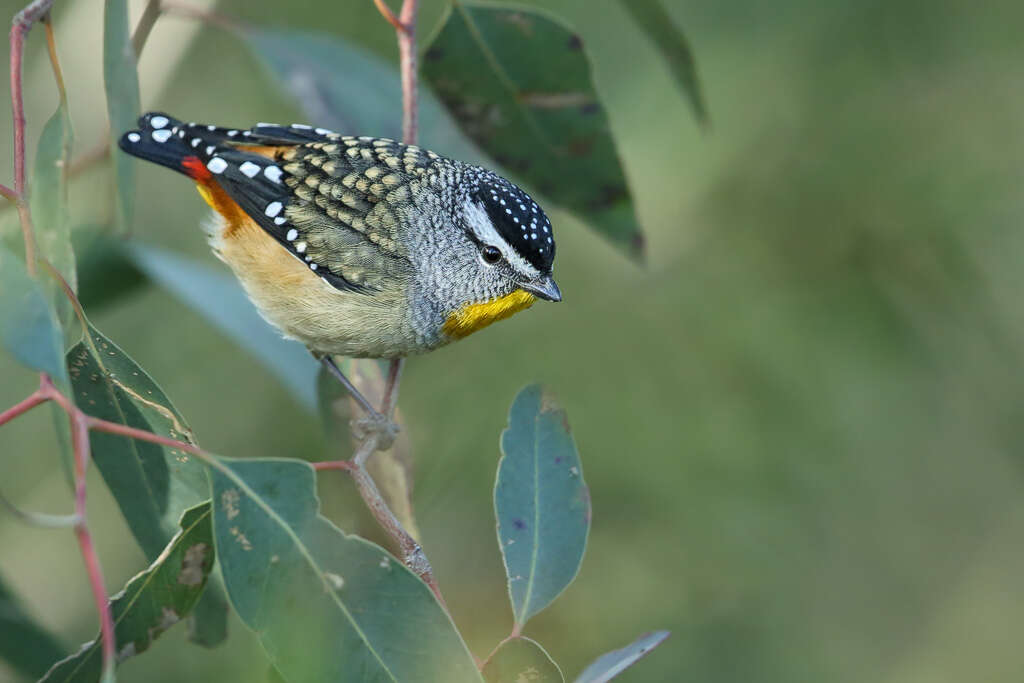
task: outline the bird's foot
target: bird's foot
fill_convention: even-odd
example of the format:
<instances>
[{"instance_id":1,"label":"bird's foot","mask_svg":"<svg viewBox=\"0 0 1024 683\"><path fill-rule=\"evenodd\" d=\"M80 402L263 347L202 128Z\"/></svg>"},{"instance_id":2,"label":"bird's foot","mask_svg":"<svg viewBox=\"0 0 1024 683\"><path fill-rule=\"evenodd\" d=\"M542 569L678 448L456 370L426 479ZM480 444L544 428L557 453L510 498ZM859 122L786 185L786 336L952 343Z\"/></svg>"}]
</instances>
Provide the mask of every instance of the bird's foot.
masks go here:
<instances>
[{"instance_id":1,"label":"bird's foot","mask_svg":"<svg viewBox=\"0 0 1024 683\"><path fill-rule=\"evenodd\" d=\"M351 427L356 438L363 441L371 437L376 437L377 449L382 451L387 450L392 446L400 429L397 423L381 413L376 411L351 420Z\"/></svg>"}]
</instances>

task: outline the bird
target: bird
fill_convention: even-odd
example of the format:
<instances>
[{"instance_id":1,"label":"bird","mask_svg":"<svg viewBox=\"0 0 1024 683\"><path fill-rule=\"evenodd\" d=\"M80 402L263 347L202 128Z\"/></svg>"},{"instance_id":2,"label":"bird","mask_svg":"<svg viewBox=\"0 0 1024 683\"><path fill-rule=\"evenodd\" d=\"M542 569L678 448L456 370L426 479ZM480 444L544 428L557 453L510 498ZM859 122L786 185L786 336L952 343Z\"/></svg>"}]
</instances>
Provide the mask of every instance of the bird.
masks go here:
<instances>
[{"instance_id":1,"label":"bird","mask_svg":"<svg viewBox=\"0 0 1024 683\"><path fill-rule=\"evenodd\" d=\"M551 222L541 207L521 188L491 170L382 137L342 135L318 126L259 123L247 130L183 122L161 112L149 112L119 138L119 147L127 154L171 169L191 178L214 212L204 226L211 249L233 272L262 316L285 336L303 343L345 386L369 414L377 412L340 371L332 357L397 359L437 349L529 307L538 299L556 302L563 298L552 274L555 246Z\"/></svg>"}]
</instances>

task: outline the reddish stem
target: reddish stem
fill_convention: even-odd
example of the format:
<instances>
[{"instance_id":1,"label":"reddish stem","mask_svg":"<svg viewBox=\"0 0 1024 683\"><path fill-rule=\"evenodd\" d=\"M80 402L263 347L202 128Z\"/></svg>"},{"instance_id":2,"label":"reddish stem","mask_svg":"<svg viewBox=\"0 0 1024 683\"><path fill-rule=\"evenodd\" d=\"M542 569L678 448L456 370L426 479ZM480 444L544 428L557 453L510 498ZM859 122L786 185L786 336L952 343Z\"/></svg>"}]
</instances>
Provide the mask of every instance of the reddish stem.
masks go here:
<instances>
[{"instance_id":1,"label":"reddish stem","mask_svg":"<svg viewBox=\"0 0 1024 683\"><path fill-rule=\"evenodd\" d=\"M41 390L38 390L31 395L14 406L0 413L0 426L1 426L27 412L38 405L49 400L47 396L43 394Z\"/></svg>"},{"instance_id":2,"label":"reddish stem","mask_svg":"<svg viewBox=\"0 0 1024 683\"><path fill-rule=\"evenodd\" d=\"M404 29L397 32L397 36L400 58L402 90L403 96L403 141L407 144L416 144L418 129L417 68L416 37L416 19L418 0L404 0L399 20Z\"/></svg>"}]
</instances>

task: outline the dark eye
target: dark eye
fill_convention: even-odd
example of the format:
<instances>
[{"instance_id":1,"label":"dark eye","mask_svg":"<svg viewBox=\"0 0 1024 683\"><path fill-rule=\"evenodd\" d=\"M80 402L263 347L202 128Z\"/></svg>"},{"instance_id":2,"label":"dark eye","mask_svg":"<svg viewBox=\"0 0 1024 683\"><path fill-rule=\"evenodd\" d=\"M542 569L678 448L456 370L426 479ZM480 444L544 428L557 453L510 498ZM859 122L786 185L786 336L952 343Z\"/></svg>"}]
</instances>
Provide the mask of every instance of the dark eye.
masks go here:
<instances>
[{"instance_id":1,"label":"dark eye","mask_svg":"<svg viewBox=\"0 0 1024 683\"><path fill-rule=\"evenodd\" d=\"M500 250L496 247L489 245L482 246L481 253L482 257L487 264L494 264L501 260L502 256Z\"/></svg>"}]
</instances>

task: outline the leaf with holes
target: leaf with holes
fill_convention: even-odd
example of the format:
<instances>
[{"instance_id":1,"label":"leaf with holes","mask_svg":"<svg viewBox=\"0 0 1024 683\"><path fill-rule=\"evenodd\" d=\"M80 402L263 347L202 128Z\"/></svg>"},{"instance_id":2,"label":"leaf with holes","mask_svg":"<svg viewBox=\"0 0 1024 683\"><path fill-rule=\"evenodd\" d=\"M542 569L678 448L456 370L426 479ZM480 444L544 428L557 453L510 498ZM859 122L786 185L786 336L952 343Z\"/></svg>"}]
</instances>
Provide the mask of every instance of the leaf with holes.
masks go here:
<instances>
[{"instance_id":1,"label":"leaf with holes","mask_svg":"<svg viewBox=\"0 0 1024 683\"><path fill-rule=\"evenodd\" d=\"M547 652L536 641L523 637L516 637L502 643L490 656L485 664L482 672L486 683L564 683L564 678L560 669Z\"/></svg>"},{"instance_id":2,"label":"leaf with holes","mask_svg":"<svg viewBox=\"0 0 1024 683\"><path fill-rule=\"evenodd\" d=\"M205 467L190 454L152 443L94 431L90 435L93 459L122 512L129 527L149 561L156 559L176 532L183 511L209 498ZM68 352L67 361L75 402L92 416L194 444L192 430L161 389L138 364L90 324L87 337ZM227 610L226 598L214 584L203 595L200 608L189 626L193 641L208 646L219 644L226 638L226 623L221 614Z\"/></svg>"},{"instance_id":3,"label":"leaf with holes","mask_svg":"<svg viewBox=\"0 0 1024 683\"><path fill-rule=\"evenodd\" d=\"M301 344L285 339L262 318L234 277L212 269L180 255L152 247L133 245L125 251L130 259L147 277L204 317L209 322L221 330L270 370L301 404L305 408L311 412L316 409L315 382L319 365Z\"/></svg>"},{"instance_id":4,"label":"leaf with holes","mask_svg":"<svg viewBox=\"0 0 1024 683\"><path fill-rule=\"evenodd\" d=\"M494 492L498 540L503 556L515 621L517 630L532 616L550 604L575 578L582 560L589 530L591 513L588 489L584 483L581 463L568 426L566 415L542 387L533 385L525 388L517 395L510 410L508 426L501 435L501 458Z\"/></svg>"},{"instance_id":5,"label":"leaf with holes","mask_svg":"<svg viewBox=\"0 0 1024 683\"><path fill-rule=\"evenodd\" d=\"M250 460L223 459L210 471L214 509L214 530L222 572L233 605L242 620L256 633L276 669L291 683L406 680L460 682L481 680L474 661L449 618L424 582L380 547L353 535L346 535L320 514L313 468L303 461L270 459Z\"/></svg>"},{"instance_id":6,"label":"leaf with holes","mask_svg":"<svg viewBox=\"0 0 1024 683\"><path fill-rule=\"evenodd\" d=\"M111 134L110 139L110 152L115 172L115 213L118 227L123 233L130 229L134 211L134 163L131 157L118 149L117 141L123 131L134 127L140 112L139 88L136 59L132 43L127 0L105 0L103 52L103 72Z\"/></svg>"},{"instance_id":7,"label":"leaf with holes","mask_svg":"<svg viewBox=\"0 0 1024 683\"><path fill-rule=\"evenodd\" d=\"M149 568L133 577L122 592L110 599L110 607L114 622L118 661L145 652L158 636L190 613L202 594L215 559L211 519L211 505L205 503L188 510L181 517L179 531ZM100 680L102 665L101 645L99 638L87 643L75 654L55 664L39 683L90 683Z\"/></svg>"},{"instance_id":8,"label":"leaf with holes","mask_svg":"<svg viewBox=\"0 0 1024 683\"><path fill-rule=\"evenodd\" d=\"M72 248L68 202L67 170L71 155L72 129L66 102L62 101L57 110L45 125L39 139L30 190L32 215L39 252L60 274L73 290L77 287L75 256ZM73 310L63 290L53 278L47 275L44 281L62 326L67 329L73 317Z\"/></svg>"},{"instance_id":9,"label":"leaf with holes","mask_svg":"<svg viewBox=\"0 0 1024 683\"><path fill-rule=\"evenodd\" d=\"M449 14L424 55L422 73L465 133L491 157L537 191L579 215L612 242L638 257L642 252L642 241L632 200L602 104L592 82L590 67L579 36L560 21L538 10L458 1L451 3Z\"/></svg>"},{"instance_id":10,"label":"leaf with holes","mask_svg":"<svg viewBox=\"0 0 1024 683\"><path fill-rule=\"evenodd\" d=\"M413 465L409 435L400 409L396 407L393 419L400 429L392 447L385 451L377 451L367 464L367 469L391 510L404 528L413 538L419 539L420 535L412 504L413 480ZM363 414L342 385L324 367L316 377L321 414L330 442L336 450L335 458L347 457L356 448L349 426L354 410L357 417ZM370 359L338 359L340 368L371 405L381 406L387 373L387 362Z\"/></svg>"},{"instance_id":11,"label":"leaf with holes","mask_svg":"<svg viewBox=\"0 0 1024 683\"><path fill-rule=\"evenodd\" d=\"M208 499L206 476L202 463L189 454L153 443L130 439L94 430L90 436L93 459L148 560L153 561L162 551L177 529L177 521L184 510ZM67 359L75 401L81 408L94 417L155 433L162 436L194 443L191 430L159 386L121 349L90 325L88 337L70 350Z\"/></svg>"},{"instance_id":12,"label":"leaf with holes","mask_svg":"<svg viewBox=\"0 0 1024 683\"><path fill-rule=\"evenodd\" d=\"M667 631L657 631L642 636L622 649L612 651L598 658L580 674L574 683L605 683L613 679L635 663L664 641L671 634Z\"/></svg>"},{"instance_id":13,"label":"leaf with holes","mask_svg":"<svg viewBox=\"0 0 1024 683\"><path fill-rule=\"evenodd\" d=\"M66 648L59 640L40 625L27 613L16 597L6 585L4 581L0 580L0 659L6 662L14 670L34 679L41 677L54 661L64 656Z\"/></svg>"},{"instance_id":14,"label":"leaf with holes","mask_svg":"<svg viewBox=\"0 0 1024 683\"><path fill-rule=\"evenodd\" d=\"M656 47L668 66L677 83L688 99L698 121L704 125L707 121L707 113L693 53L683 33L677 28L669 14L659 0L620 0L623 6Z\"/></svg>"},{"instance_id":15,"label":"leaf with holes","mask_svg":"<svg viewBox=\"0 0 1024 683\"><path fill-rule=\"evenodd\" d=\"M37 371L46 372L59 382L65 382L67 376L63 361L63 338L56 319L37 280L29 276L24 263L4 246L0 244L0 343L22 364Z\"/></svg>"},{"instance_id":16,"label":"leaf with holes","mask_svg":"<svg viewBox=\"0 0 1024 683\"><path fill-rule=\"evenodd\" d=\"M264 63L270 73L303 109L311 123L347 134L401 138L402 100L399 73L395 66L333 35L286 30L250 30L243 33L253 55ZM424 88L419 95L419 143L439 153L476 163L481 161L480 153L451 120L438 100Z\"/></svg>"}]
</instances>

